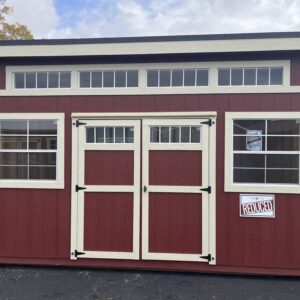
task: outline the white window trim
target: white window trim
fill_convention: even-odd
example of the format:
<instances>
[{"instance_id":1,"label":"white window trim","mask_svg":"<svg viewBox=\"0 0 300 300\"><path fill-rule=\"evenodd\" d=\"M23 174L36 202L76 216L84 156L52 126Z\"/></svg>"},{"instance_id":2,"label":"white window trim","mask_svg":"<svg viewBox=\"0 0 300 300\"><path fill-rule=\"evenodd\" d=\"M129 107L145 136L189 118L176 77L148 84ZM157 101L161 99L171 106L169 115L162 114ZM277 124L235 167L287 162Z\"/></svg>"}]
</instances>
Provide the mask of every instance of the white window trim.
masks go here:
<instances>
[{"instance_id":1,"label":"white window trim","mask_svg":"<svg viewBox=\"0 0 300 300\"><path fill-rule=\"evenodd\" d=\"M87 65L63 65L59 66L55 65L23 66L6 66L6 90L0 90L0 96L29 96L58 95L82 95L86 96L91 95L141 95L174 94L220 94L249 93L285 93L289 92L300 93L300 86L290 86L290 60L263 60L261 61L235 61L193 62L163 63L148 63L126 64L107 65L103 64ZM221 68L239 68L258 67L283 67L283 85L259 86L218 86L218 69ZM159 69L209 69L209 86L155 87L147 87L147 70L156 70ZM111 71L126 70L138 70L138 87L118 88L79 88L79 71L97 71L99 70ZM12 77L14 72L23 72L38 71L42 72L49 71L58 71L71 71L71 88L41 89L14 89Z\"/></svg>"},{"instance_id":2,"label":"white window trim","mask_svg":"<svg viewBox=\"0 0 300 300\"><path fill-rule=\"evenodd\" d=\"M300 184L270 184L248 183L233 183L233 120L242 119L263 119L261 120L270 119L300 119L300 112L225 112L225 163L224 176L225 180L224 185L225 192L238 192L245 193L243 192L264 193L281 193L296 194L300 193Z\"/></svg>"},{"instance_id":3,"label":"white window trim","mask_svg":"<svg viewBox=\"0 0 300 300\"><path fill-rule=\"evenodd\" d=\"M56 180L4 180L0 179L0 188L18 188L41 189L64 189L64 129L65 113L0 113L0 120L28 120L26 119L33 120L39 119L40 120L46 120L53 119L57 120L57 146L56 173L57 177Z\"/></svg>"}]
</instances>

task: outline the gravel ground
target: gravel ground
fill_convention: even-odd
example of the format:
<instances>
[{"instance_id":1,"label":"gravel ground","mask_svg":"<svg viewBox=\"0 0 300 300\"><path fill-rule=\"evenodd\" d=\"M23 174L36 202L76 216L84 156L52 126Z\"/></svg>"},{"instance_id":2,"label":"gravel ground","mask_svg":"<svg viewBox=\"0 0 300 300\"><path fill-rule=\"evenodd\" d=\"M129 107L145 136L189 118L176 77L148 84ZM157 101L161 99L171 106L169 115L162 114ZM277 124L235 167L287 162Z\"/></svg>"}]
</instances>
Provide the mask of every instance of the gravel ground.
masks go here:
<instances>
[{"instance_id":1,"label":"gravel ground","mask_svg":"<svg viewBox=\"0 0 300 300\"><path fill-rule=\"evenodd\" d=\"M249 276L211 275L191 273L159 272L144 272L117 270L84 269L28 267L10 267L2 266L0 270L0 299L96 299L111 300L136 299L140 300L149 299L220 299L281 299L285 300L294 299L300 300L300 278L259 277Z\"/></svg>"}]
</instances>

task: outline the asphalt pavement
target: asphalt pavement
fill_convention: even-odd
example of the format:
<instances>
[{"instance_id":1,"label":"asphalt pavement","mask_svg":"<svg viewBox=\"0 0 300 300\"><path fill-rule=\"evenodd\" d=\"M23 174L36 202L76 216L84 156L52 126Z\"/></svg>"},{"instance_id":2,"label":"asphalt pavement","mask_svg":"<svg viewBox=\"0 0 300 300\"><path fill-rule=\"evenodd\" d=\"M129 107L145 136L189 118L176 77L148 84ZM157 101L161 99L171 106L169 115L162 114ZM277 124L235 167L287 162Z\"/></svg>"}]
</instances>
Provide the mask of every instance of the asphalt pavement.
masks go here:
<instances>
[{"instance_id":1,"label":"asphalt pavement","mask_svg":"<svg viewBox=\"0 0 300 300\"><path fill-rule=\"evenodd\" d=\"M143 300L176 299L226 299L230 300L241 299L270 299L275 300L280 299L287 300L291 299L300 300L300 278L267 277L222 275L191 273L114 270L91 269L30 267L0 266L0 299L80 299L122 300L133 299Z\"/></svg>"}]
</instances>

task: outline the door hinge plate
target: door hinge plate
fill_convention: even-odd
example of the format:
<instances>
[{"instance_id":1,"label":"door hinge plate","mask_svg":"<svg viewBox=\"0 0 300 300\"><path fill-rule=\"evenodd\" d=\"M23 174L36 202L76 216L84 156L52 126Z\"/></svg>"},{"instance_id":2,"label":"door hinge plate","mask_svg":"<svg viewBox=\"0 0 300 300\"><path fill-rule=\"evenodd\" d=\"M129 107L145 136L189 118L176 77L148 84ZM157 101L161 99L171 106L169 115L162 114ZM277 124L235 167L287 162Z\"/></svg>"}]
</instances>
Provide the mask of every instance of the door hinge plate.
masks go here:
<instances>
[{"instance_id":1,"label":"door hinge plate","mask_svg":"<svg viewBox=\"0 0 300 300\"><path fill-rule=\"evenodd\" d=\"M75 125L77 127L79 127L81 125L85 125L88 123L80 122L80 120L76 120L76 122L72 124Z\"/></svg>"},{"instance_id":2,"label":"door hinge plate","mask_svg":"<svg viewBox=\"0 0 300 300\"><path fill-rule=\"evenodd\" d=\"M211 191L211 186L209 186L206 188L199 189L202 191L208 192L210 195Z\"/></svg>"},{"instance_id":3,"label":"door hinge plate","mask_svg":"<svg viewBox=\"0 0 300 300\"><path fill-rule=\"evenodd\" d=\"M212 258L211 254L209 254L205 256L200 256L200 258L208 260L208 262L209 262L214 259Z\"/></svg>"},{"instance_id":4,"label":"door hinge plate","mask_svg":"<svg viewBox=\"0 0 300 300\"><path fill-rule=\"evenodd\" d=\"M87 188L85 187L81 187L77 185L75 187L75 191L77 192L81 190L85 190Z\"/></svg>"},{"instance_id":5,"label":"door hinge plate","mask_svg":"<svg viewBox=\"0 0 300 300\"><path fill-rule=\"evenodd\" d=\"M76 257L83 255L85 255L85 252L81 252L76 250L72 253L70 253Z\"/></svg>"},{"instance_id":6,"label":"door hinge plate","mask_svg":"<svg viewBox=\"0 0 300 300\"><path fill-rule=\"evenodd\" d=\"M204 125L213 126L211 125L215 123L211 120L213 119L207 119L209 120L199 123Z\"/></svg>"}]
</instances>

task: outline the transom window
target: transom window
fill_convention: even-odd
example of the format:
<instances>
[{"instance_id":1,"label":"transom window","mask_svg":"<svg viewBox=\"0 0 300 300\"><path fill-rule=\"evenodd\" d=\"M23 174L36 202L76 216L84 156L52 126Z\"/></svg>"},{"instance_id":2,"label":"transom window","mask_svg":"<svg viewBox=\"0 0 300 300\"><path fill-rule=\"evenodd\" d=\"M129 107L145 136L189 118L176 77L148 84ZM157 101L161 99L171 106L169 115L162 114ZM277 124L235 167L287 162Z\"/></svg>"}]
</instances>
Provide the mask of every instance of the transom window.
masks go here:
<instances>
[{"instance_id":1,"label":"transom window","mask_svg":"<svg viewBox=\"0 0 300 300\"><path fill-rule=\"evenodd\" d=\"M150 142L153 143L200 143L201 137L201 127L199 126L151 126L150 129Z\"/></svg>"},{"instance_id":2,"label":"transom window","mask_svg":"<svg viewBox=\"0 0 300 300\"><path fill-rule=\"evenodd\" d=\"M166 68L165 70L161 69L162 70L147 70L147 87L183 87L204 86L208 86L208 80L209 73L208 69L175 69L171 70Z\"/></svg>"},{"instance_id":3,"label":"transom window","mask_svg":"<svg viewBox=\"0 0 300 300\"><path fill-rule=\"evenodd\" d=\"M299 184L299 166L300 144L300 119L273 119L243 119L233 120L233 183L252 183L275 184Z\"/></svg>"},{"instance_id":4,"label":"transom window","mask_svg":"<svg viewBox=\"0 0 300 300\"><path fill-rule=\"evenodd\" d=\"M218 86L243 86L276 85L283 85L283 67L258 67L256 68L220 68L218 71Z\"/></svg>"},{"instance_id":5,"label":"transom window","mask_svg":"<svg viewBox=\"0 0 300 300\"><path fill-rule=\"evenodd\" d=\"M95 127L87 127L86 130L86 142L89 143L134 143L134 128L125 126L125 127L118 126L112 127L114 126L99 126Z\"/></svg>"},{"instance_id":6,"label":"transom window","mask_svg":"<svg viewBox=\"0 0 300 300\"><path fill-rule=\"evenodd\" d=\"M80 88L113 88L134 87L138 87L138 70L120 70L118 71L83 71L79 72Z\"/></svg>"},{"instance_id":7,"label":"transom window","mask_svg":"<svg viewBox=\"0 0 300 300\"><path fill-rule=\"evenodd\" d=\"M53 71L49 72L18 72L14 73L14 89L33 89L54 88L71 88L71 72L65 71L60 72Z\"/></svg>"}]
</instances>

